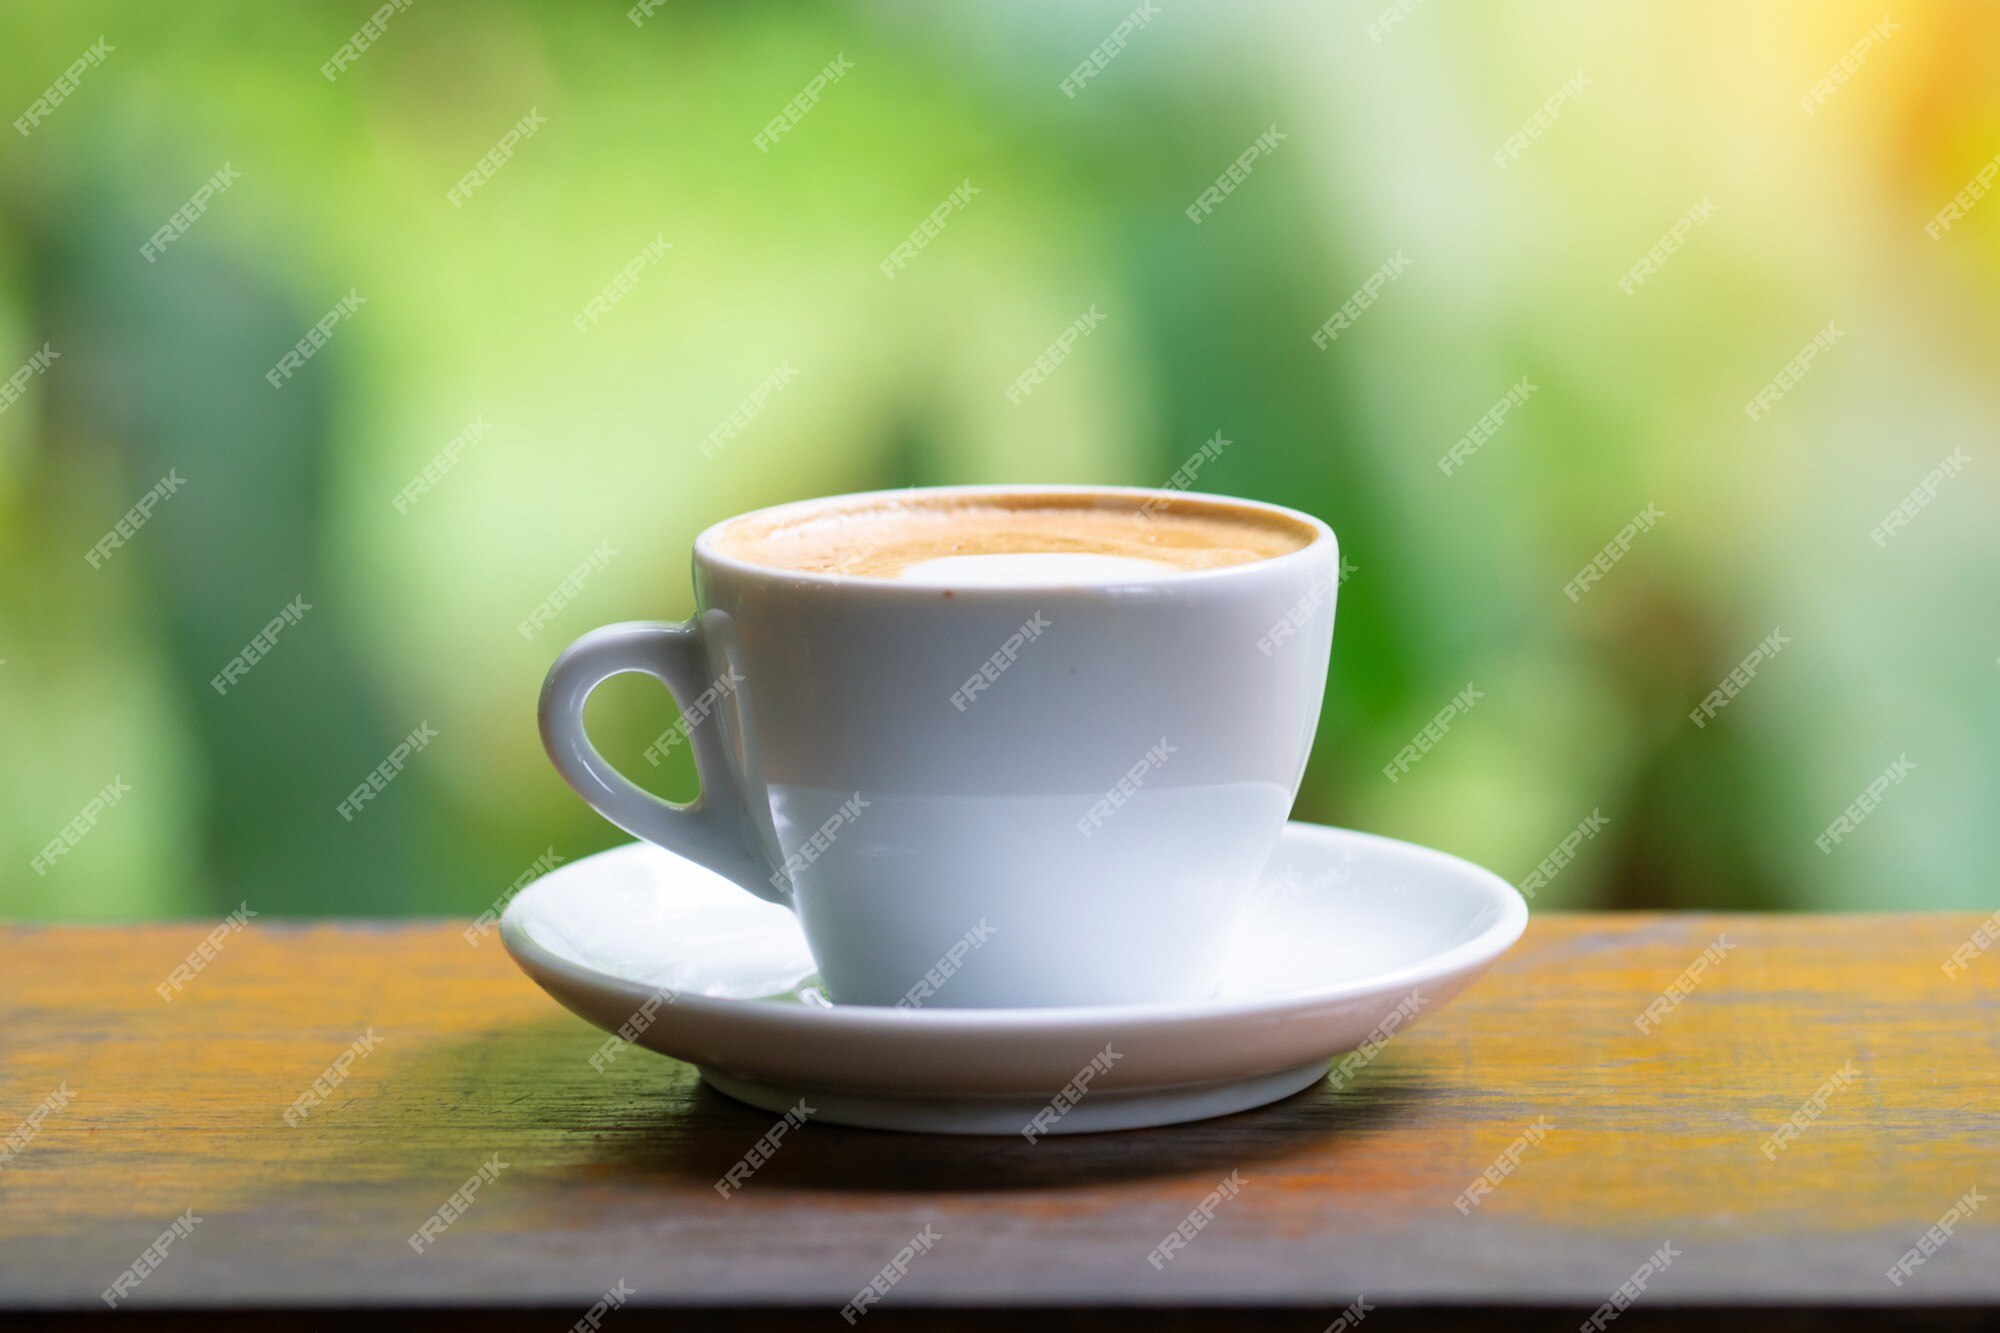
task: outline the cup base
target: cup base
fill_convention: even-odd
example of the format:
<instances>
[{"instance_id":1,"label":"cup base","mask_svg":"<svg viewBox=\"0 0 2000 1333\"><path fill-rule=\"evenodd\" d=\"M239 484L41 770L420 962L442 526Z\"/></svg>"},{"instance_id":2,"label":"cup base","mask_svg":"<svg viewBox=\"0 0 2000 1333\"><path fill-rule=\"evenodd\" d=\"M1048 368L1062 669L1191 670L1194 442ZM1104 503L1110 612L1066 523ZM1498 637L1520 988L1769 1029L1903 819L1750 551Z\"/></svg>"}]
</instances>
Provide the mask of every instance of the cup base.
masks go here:
<instances>
[{"instance_id":1,"label":"cup base","mask_svg":"<svg viewBox=\"0 0 2000 1333\"><path fill-rule=\"evenodd\" d=\"M1051 1107L1047 1098L1013 1097L932 1097L832 1093L735 1077L704 1067L698 1071L704 1082L727 1097L775 1114L789 1112L803 1100L812 1108L812 1118L848 1126L910 1132L975 1135L1076 1134L1164 1126L1226 1115L1278 1101L1313 1085L1326 1075L1331 1061L1322 1059L1282 1071L1211 1084L1162 1090L1096 1091L1038 1128L1034 1121Z\"/></svg>"}]
</instances>

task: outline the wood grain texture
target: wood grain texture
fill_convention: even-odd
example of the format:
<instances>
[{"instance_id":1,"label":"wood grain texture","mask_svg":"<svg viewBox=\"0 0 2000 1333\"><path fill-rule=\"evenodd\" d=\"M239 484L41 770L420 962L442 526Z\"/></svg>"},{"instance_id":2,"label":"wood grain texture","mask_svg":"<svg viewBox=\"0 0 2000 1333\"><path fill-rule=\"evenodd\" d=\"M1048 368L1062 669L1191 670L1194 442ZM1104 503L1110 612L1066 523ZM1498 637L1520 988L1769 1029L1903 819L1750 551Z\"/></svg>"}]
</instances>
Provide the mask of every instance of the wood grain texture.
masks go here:
<instances>
[{"instance_id":1,"label":"wood grain texture","mask_svg":"<svg viewBox=\"0 0 2000 1333\"><path fill-rule=\"evenodd\" d=\"M1942 965L1980 923L1973 915L1830 917L1549 915L1473 990L1391 1043L1340 1092L1325 1083L1275 1106L1199 1125L1038 1141L903 1136L808 1122L731 1198L713 1185L774 1122L699 1085L691 1069L634 1048L600 1074L587 1063L602 1038L519 975L494 941L470 948L456 925L249 925L170 1003L153 989L208 928L0 928L0 1137L61 1086L72 1098L0 1167L0 1308L104 1308L98 1295L185 1209L202 1219L135 1291L130 1307L532 1305L580 1312L621 1280L648 1306L819 1306L828 1322L926 1224L940 1236L883 1305L1308 1305L1329 1319L1350 1302L1572 1306L1585 1316L1666 1242L1680 1255L1650 1279L1640 1304L1978 1304L2000 1300L2000 1200L1980 1208L1898 1288L1886 1273L1968 1190L2000 1188L2000 949L1948 977ZM506 1167L423 1255L406 1238L495 1153ZM1246 1182L1187 1247L1156 1270L1147 1255L1233 1170ZM346 1047L372 1029L378 1044L297 1128L283 1113ZM1732 948L1649 1034L1634 1019L1719 936ZM1538 1119L1547 1126L1490 1194L1464 1214L1453 1201ZM1856 1071L1773 1162L1759 1146L1844 1066Z\"/></svg>"}]
</instances>

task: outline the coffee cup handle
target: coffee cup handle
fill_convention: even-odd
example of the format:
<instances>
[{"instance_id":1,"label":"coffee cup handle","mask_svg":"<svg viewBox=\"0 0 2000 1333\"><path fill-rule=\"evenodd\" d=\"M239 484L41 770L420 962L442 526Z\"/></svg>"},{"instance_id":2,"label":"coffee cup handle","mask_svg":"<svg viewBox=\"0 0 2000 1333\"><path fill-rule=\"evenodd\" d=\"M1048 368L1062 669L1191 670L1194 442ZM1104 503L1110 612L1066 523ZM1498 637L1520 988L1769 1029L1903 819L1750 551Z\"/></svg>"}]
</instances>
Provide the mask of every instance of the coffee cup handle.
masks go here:
<instances>
[{"instance_id":1,"label":"coffee cup handle","mask_svg":"<svg viewBox=\"0 0 2000 1333\"><path fill-rule=\"evenodd\" d=\"M698 623L626 622L595 629L572 643L551 666L539 699L539 724L542 741L557 771L587 804L616 826L720 874L760 898L790 907L786 878L759 849L719 726L687 728L702 791L694 803L674 804L639 787L619 773L593 745L584 728L583 709L590 694L609 677L629 671L651 675L664 684L682 710L705 689L705 657Z\"/></svg>"}]
</instances>

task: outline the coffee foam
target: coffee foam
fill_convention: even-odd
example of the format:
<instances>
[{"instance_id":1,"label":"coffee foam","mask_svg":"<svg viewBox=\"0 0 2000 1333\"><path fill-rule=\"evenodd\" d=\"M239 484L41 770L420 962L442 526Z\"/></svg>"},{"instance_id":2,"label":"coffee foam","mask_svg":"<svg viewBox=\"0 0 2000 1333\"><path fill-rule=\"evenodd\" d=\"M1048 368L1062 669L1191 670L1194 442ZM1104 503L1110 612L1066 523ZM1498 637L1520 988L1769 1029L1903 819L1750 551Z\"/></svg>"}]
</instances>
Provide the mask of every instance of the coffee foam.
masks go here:
<instances>
[{"instance_id":1,"label":"coffee foam","mask_svg":"<svg viewBox=\"0 0 2000 1333\"><path fill-rule=\"evenodd\" d=\"M1317 535L1309 525L1282 515L1178 496L1124 496L1028 492L891 500L804 507L748 516L723 528L714 541L721 554L753 564L802 572L849 575L935 584L1102 583L1155 578L1270 559L1303 548Z\"/></svg>"},{"instance_id":2,"label":"coffee foam","mask_svg":"<svg viewBox=\"0 0 2000 1333\"><path fill-rule=\"evenodd\" d=\"M1160 561L1123 556L1071 551L967 554L924 560L901 569L893 576L899 581L939 586L1011 586L1025 583L1044 584L1083 584L1128 582L1181 572L1181 567Z\"/></svg>"}]
</instances>

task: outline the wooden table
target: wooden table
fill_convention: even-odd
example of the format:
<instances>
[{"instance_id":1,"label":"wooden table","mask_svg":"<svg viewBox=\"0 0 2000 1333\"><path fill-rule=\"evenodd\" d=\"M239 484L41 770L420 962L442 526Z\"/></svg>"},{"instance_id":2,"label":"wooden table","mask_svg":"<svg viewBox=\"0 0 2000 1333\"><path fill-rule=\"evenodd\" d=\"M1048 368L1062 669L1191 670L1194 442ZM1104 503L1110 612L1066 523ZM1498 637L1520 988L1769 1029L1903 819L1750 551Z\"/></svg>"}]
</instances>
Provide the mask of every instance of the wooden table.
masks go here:
<instances>
[{"instance_id":1,"label":"wooden table","mask_svg":"<svg viewBox=\"0 0 2000 1333\"><path fill-rule=\"evenodd\" d=\"M642 1306L764 1311L722 1322L848 1327L836 1314L927 1225L939 1238L873 1312L867 1328L941 1327L940 1308L1093 1308L1089 1320L1037 1315L1035 1326L1181 1326L1203 1310L1258 1310L1269 1326L1321 1330L1361 1298L1376 1329L1416 1306L1452 1325L1451 1308L1537 1310L1548 1327L1577 1328L1665 1245L1672 1250L1615 1328L1646 1327L1685 1307L1971 1307L2000 1302L2000 952L1944 969L1980 923L1976 916L1547 915L1485 980L1384 1049L1342 1092L1323 1084L1275 1106L1200 1125L1039 1141L904 1136L806 1123L730 1198L714 1184L774 1122L697 1084L692 1069L634 1049L600 1073L588 1063L602 1039L515 971L495 939L471 948L457 924L249 924L166 1001L156 989L210 927L0 928L0 1147L0 1310L105 1311L102 1294L176 1218L198 1217L120 1304L123 1310L535 1307L535 1327L566 1328L622 1281L634 1294L604 1324L643 1326ZM1147 1256L1232 1171L1244 1182L1186 1248L1157 1268ZM408 1238L495 1155L503 1166L421 1254ZM1988 1191L1926 1260L1892 1283L1888 1272L1973 1189ZM374 1036L337 1088L290 1125L285 1114L337 1057ZM1705 950L1719 960L1645 1032L1637 1020ZM64 1092L28 1142L3 1137ZM1018 1310L962 1319L966 1327L1021 1327ZM1806 1127L1772 1146L1773 1131L1797 1114Z\"/></svg>"}]
</instances>

